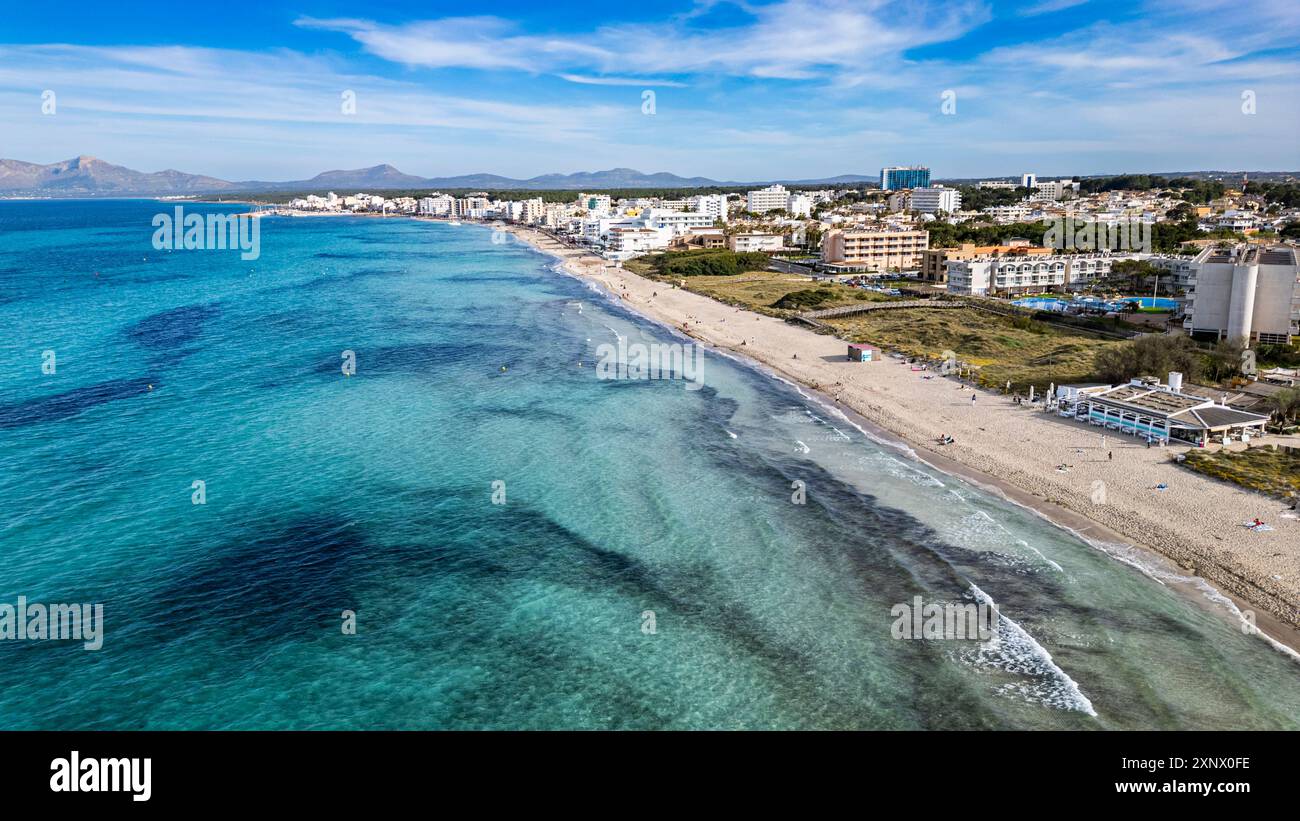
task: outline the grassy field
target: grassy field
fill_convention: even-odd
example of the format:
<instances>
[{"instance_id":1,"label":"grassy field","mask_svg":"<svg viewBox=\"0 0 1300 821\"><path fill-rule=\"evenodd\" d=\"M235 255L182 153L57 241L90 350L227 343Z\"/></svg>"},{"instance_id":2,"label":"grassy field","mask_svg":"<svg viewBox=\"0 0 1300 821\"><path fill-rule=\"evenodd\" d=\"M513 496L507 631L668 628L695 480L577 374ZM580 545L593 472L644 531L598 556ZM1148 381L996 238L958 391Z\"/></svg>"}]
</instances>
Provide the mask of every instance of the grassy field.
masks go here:
<instances>
[{"instance_id":1,"label":"grassy field","mask_svg":"<svg viewBox=\"0 0 1300 821\"><path fill-rule=\"evenodd\" d=\"M1093 361L1098 351L1119 343L1091 333L1085 328L1074 330L1017 317L1004 316L972 308L953 309L907 309L880 311L831 320L826 323L845 339L897 349L911 355L940 358L945 350L953 350L961 361L978 366L980 383L1000 387L1011 381L1014 390L1025 394L1030 385L1044 391L1050 383L1063 384L1097 381ZM807 310L900 299L839 284L817 282L801 275L769 271L753 271L733 276L693 276L671 280L685 283L685 288L728 304L772 316L785 317ZM817 291L815 303L793 310L772 307L785 296L806 291ZM635 272L656 279L649 256L628 261L625 266Z\"/></svg>"},{"instance_id":2,"label":"grassy field","mask_svg":"<svg viewBox=\"0 0 1300 821\"><path fill-rule=\"evenodd\" d=\"M1183 466L1204 474L1274 496L1285 497L1288 492L1300 493L1300 450L1280 448L1275 451L1269 447L1254 447L1240 452L1219 451L1215 453L1194 449L1187 452Z\"/></svg>"},{"instance_id":3,"label":"grassy field","mask_svg":"<svg viewBox=\"0 0 1300 821\"><path fill-rule=\"evenodd\" d=\"M765 271L731 276L713 277L701 276L686 278L687 289L722 302L773 316L788 316L800 311L772 308L773 304L788 294L807 290L828 291L828 298L814 306L818 309L894 299L885 295L837 284L821 284L802 275Z\"/></svg>"},{"instance_id":4,"label":"grassy field","mask_svg":"<svg viewBox=\"0 0 1300 821\"><path fill-rule=\"evenodd\" d=\"M1015 391L1025 392L1031 384L1044 391L1050 383L1062 384L1094 381L1094 357L1099 350L1118 343L1095 336L1083 330L1068 330L1025 319L994 314L973 308L931 310L919 308L881 311L828 321L845 337L855 342L866 342L888 348L895 348L910 355L940 358L946 349L955 352L960 360L978 366L981 385L1004 386L1009 379Z\"/></svg>"}]
</instances>

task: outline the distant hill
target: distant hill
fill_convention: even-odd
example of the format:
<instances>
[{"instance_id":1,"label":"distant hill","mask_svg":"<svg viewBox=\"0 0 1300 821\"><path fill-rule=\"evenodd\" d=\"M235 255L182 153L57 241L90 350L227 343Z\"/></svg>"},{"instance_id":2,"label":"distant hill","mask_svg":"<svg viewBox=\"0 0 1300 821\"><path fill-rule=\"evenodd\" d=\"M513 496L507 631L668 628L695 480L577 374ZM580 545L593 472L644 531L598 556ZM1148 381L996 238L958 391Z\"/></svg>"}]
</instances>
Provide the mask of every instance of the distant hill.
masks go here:
<instances>
[{"instance_id":1,"label":"distant hill","mask_svg":"<svg viewBox=\"0 0 1300 821\"><path fill-rule=\"evenodd\" d=\"M1244 175L1249 181L1264 182L1285 182L1300 179L1300 171L1158 171L1154 172L1139 171L1108 174L1073 175L1069 174L1036 174L1037 179L1045 181L1071 178L1078 175L1080 179L1101 179L1136 174L1143 174L1170 179L1186 178L1200 180L1216 180L1226 182L1240 182ZM936 178L934 182L955 185L974 184L979 181L1000 179L1019 182L1021 175L990 176L967 178Z\"/></svg>"},{"instance_id":2,"label":"distant hill","mask_svg":"<svg viewBox=\"0 0 1300 821\"><path fill-rule=\"evenodd\" d=\"M42 165L15 160L0 160L0 196L60 196L230 194L281 191L372 191L426 189L556 190L726 187L769 184L765 182L722 182L702 177L683 177L665 172L647 174L628 168L566 174L547 174L527 179L516 179L486 173L430 178L407 175L388 163L364 169L327 171L306 180L284 181L229 181L171 170L149 173L136 171L85 155L68 161ZM789 185L856 184L875 180L872 176L846 175L818 180L782 181Z\"/></svg>"},{"instance_id":3,"label":"distant hill","mask_svg":"<svg viewBox=\"0 0 1300 821\"><path fill-rule=\"evenodd\" d=\"M215 178L169 170L152 173L145 173L108 163L89 156L81 156L66 161L45 165L0 159L0 193L28 193L49 196L81 196L89 194L186 194L224 191L235 187L232 183Z\"/></svg>"},{"instance_id":4,"label":"distant hill","mask_svg":"<svg viewBox=\"0 0 1300 821\"><path fill-rule=\"evenodd\" d=\"M668 172L646 173L628 168L566 174L546 174L523 180L486 173L427 178L406 174L387 163L363 169L326 171L304 181L230 181L172 170L148 173L121 167L87 155L47 165L0 159L0 196L77 197L98 196L231 195L276 192L340 192L435 189L525 190L689 189L715 187L732 188L759 187L777 182L790 186L837 185L874 185L878 176L850 174L816 179L752 181L720 181L702 177L682 177ZM1183 172L1155 172L1165 178L1186 177L1202 179L1240 180L1243 175L1254 181L1280 181L1300 177L1300 172L1187 171ZM974 179L946 179L949 184L974 182ZM1057 179L1051 175L1039 175L1040 179ZM1087 175L1093 178L1116 175Z\"/></svg>"},{"instance_id":5,"label":"distant hill","mask_svg":"<svg viewBox=\"0 0 1300 821\"><path fill-rule=\"evenodd\" d=\"M308 188L368 188L374 190L420 187L428 183L422 178L402 173L392 165L385 164L358 170L336 170L323 172L308 180L292 184ZM245 183L250 185L265 186L282 184L276 183Z\"/></svg>"}]
</instances>

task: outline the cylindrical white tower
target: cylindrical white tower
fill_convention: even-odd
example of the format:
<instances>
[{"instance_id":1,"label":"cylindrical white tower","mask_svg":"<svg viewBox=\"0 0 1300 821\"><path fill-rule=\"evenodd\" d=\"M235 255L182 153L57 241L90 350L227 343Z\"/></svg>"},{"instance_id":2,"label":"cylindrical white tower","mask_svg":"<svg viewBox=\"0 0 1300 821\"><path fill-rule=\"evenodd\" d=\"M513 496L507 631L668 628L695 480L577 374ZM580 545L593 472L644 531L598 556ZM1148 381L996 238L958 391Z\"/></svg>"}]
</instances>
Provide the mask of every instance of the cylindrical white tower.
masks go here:
<instances>
[{"instance_id":1,"label":"cylindrical white tower","mask_svg":"<svg viewBox=\"0 0 1300 821\"><path fill-rule=\"evenodd\" d=\"M1255 302L1255 296L1258 277L1258 261L1252 254L1247 263L1234 265L1227 325L1227 339L1244 339L1248 342L1251 334Z\"/></svg>"}]
</instances>

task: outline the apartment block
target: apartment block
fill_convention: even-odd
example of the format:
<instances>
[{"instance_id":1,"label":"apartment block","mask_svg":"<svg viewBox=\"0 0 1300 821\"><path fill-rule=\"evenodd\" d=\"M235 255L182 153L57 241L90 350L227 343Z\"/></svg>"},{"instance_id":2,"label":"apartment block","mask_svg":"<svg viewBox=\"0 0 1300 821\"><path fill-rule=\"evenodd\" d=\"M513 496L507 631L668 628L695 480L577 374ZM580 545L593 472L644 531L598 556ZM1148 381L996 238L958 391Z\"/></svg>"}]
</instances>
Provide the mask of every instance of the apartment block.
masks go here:
<instances>
[{"instance_id":1,"label":"apartment block","mask_svg":"<svg viewBox=\"0 0 1300 821\"><path fill-rule=\"evenodd\" d=\"M763 213L776 210L786 210L789 204L790 192L783 186L776 184L769 187L748 192L746 199L746 210L755 213Z\"/></svg>"},{"instance_id":2,"label":"apartment block","mask_svg":"<svg viewBox=\"0 0 1300 821\"><path fill-rule=\"evenodd\" d=\"M1032 254L1011 252L1005 255L984 255L946 262L948 280L947 287L950 292L967 295L1010 296L1071 288L1080 288L1110 275L1111 267L1118 261L1141 258L1136 254L1114 254L1107 252L1087 254L1052 254L1048 248L1049 253Z\"/></svg>"},{"instance_id":3,"label":"apartment block","mask_svg":"<svg viewBox=\"0 0 1300 821\"><path fill-rule=\"evenodd\" d=\"M955 248L929 248L922 253L921 279L937 284L947 283L948 279L946 263L950 261L963 261L981 257L998 257L1012 254L1027 255L1047 255L1052 253L1051 249L1031 246L1029 240L1011 240L1008 245L992 246L977 246L972 243L964 243Z\"/></svg>"},{"instance_id":4,"label":"apartment block","mask_svg":"<svg viewBox=\"0 0 1300 821\"><path fill-rule=\"evenodd\" d=\"M942 186L916 188L911 191L911 210L926 214L952 213L960 210L962 198L958 190Z\"/></svg>"},{"instance_id":5,"label":"apartment block","mask_svg":"<svg viewBox=\"0 0 1300 821\"><path fill-rule=\"evenodd\" d=\"M902 270L913 269L920 265L922 254L928 247L929 235L927 231L894 231L859 229L849 230L835 229L828 232L823 239L822 260L824 264L881 272L893 269Z\"/></svg>"}]
</instances>

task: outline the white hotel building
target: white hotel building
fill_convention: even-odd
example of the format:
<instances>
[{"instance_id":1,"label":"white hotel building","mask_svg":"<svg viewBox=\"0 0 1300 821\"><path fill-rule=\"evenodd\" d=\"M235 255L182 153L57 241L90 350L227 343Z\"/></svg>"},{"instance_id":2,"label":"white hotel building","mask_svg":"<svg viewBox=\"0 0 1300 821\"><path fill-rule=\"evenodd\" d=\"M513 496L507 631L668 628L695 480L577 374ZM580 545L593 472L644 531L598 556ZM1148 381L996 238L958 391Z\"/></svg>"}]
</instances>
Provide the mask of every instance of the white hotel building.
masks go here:
<instances>
[{"instance_id":1,"label":"white hotel building","mask_svg":"<svg viewBox=\"0 0 1300 821\"><path fill-rule=\"evenodd\" d=\"M672 229L675 234L686 234L690 229L712 227L714 223L714 217L707 213L671 211L656 209L649 209L644 216L645 221L649 227L664 227Z\"/></svg>"},{"instance_id":2,"label":"white hotel building","mask_svg":"<svg viewBox=\"0 0 1300 821\"><path fill-rule=\"evenodd\" d=\"M812 199L806 195L790 193L783 185L776 184L765 188L748 192L746 196L746 210L755 213L764 213L777 210L784 210L795 216L807 216L811 213Z\"/></svg>"},{"instance_id":3,"label":"white hotel building","mask_svg":"<svg viewBox=\"0 0 1300 821\"><path fill-rule=\"evenodd\" d=\"M1184 327L1192 336L1204 339L1233 339L1262 343L1287 344L1300 334L1300 268L1295 247L1281 245L1269 247L1239 245L1233 248L1208 248L1194 259L1189 283L1191 288Z\"/></svg>"},{"instance_id":4,"label":"white hotel building","mask_svg":"<svg viewBox=\"0 0 1300 821\"><path fill-rule=\"evenodd\" d=\"M1101 252L1088 254L982 256L961 260L950 260L946 262L948 290L953 293L976 296L1033 293L1045 290L1083 287L1108 276L1114 263L1122 260L1139 259L1141 255Z\"/></svg>"},{"instance_id":5,"label":"white hotel building","mask_svg":"<svg viewBox=\"0 0 1300 821\"><path fill-rule=\"evenodd\" d=\"M779 234L750 233L746 234L737 234L728 238L728 245L731 250L738 253L751 252L771 252L780 251L784 245L784 237Z\"/></svg>"},{"instance_id":6,"label":"white hotel building","mask_svg":"<svg viewBox=\"0 0 1300 821\"><path fill-rule=\"evenodd\" d=\"M624 260L667 248L672 235L670 230L627 225L620 225L609 228L605 256L610 259Z\"/></svg>"},{"instance_id":7,"label":"white hotel building","mask_svg":"<svg viewBox=\"0 0 1300 821\"><path fill-rule=\"evenodd\" d=\"M728 200L726 194L716 194L714 195L702 195L691 198L688 202L692 210L697 213L706 214L715 220L720 220L725 223L728 219Z\"/></svg>"},{"instance_id":8,"label":"white hotel building","mask_svg":"<svg viewBox=\"0 0 1300 821\"><path fill-rule=\"evenodd\" d=\"M928 214L945 213L952 213L960 210L962 197L957 189L940 186L911 189L910 210Z\"/></svg>"},{"instance_id":9,"label":"white hotel building","mask_svg":"<svg viewBox=\"0 0 1300 821\"><path fill-rule=\"evenodd\" d=\"M455 199L448 195L443 194L421 199L418 205L418 214L429 216L450 216L455 208Z\"/></svg>"}]
</instances>

